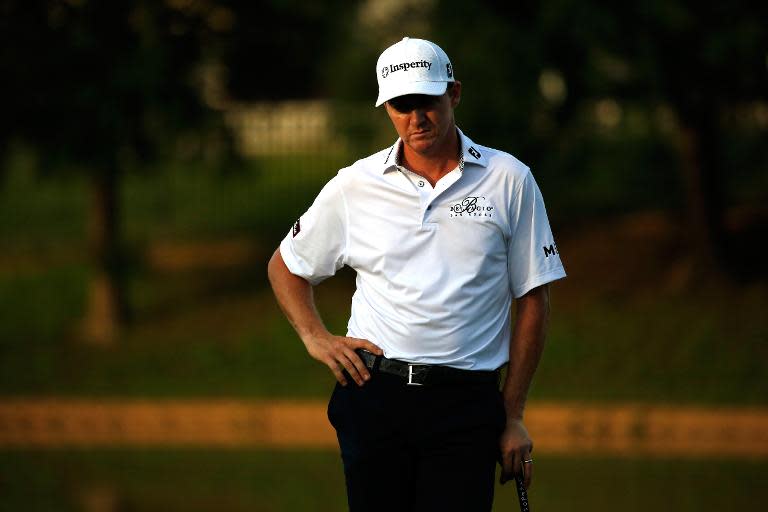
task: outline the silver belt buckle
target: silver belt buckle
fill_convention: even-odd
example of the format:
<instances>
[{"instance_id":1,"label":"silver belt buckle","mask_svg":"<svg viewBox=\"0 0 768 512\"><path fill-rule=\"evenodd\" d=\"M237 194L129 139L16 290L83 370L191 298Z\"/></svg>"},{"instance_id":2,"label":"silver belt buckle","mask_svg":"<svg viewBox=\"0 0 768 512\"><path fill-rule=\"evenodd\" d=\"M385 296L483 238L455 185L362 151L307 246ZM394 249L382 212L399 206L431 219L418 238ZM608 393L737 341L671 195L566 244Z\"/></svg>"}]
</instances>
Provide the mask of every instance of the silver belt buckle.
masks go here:
<instances>
[{"instance_id":1,"label":"silver belt buckle","mask_svg":"<svg viewBox=\"0 0 768 512\"><path fill-rule=\"evenodd\" d=\"M414 368L429 366L424 364L418 364L408 363L408 378L407 385L416 386L423 386L423 383L419 382L413 382L413 377L419 375L419 372L414 372Z\"/></svg>"}]
</instances>

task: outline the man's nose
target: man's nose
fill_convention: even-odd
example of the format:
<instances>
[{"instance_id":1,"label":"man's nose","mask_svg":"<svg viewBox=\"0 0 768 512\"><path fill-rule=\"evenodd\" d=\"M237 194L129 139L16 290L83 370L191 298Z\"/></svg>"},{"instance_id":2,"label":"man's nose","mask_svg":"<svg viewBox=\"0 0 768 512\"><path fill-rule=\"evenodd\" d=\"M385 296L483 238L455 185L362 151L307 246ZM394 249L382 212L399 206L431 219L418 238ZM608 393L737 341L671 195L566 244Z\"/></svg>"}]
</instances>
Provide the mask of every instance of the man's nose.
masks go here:
<instances>
[{"instance_id":1,"label":"man's nose","mask_svg":"<svg viewBox=\"0 0 768 512\"><path fill-rule=\"evenodd\" d=\"M410 120L411 124L420 125L427 121L426 108L414 108L410 113Z\"/></svg>"}]
</instances>

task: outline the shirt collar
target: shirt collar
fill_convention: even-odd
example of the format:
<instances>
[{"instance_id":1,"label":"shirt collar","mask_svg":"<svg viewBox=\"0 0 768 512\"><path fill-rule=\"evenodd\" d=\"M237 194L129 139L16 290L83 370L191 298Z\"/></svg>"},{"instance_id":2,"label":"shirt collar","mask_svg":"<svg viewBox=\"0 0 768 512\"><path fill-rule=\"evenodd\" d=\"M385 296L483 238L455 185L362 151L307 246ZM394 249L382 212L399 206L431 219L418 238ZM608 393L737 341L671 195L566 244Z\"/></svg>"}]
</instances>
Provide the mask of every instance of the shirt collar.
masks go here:
<instances>
[{"instance_id":1,"label":"shirt collar","mask_svg":"<svg viewBox=\"0 0 768 512\"><path fill-rule=\"evenodd\" d=\"M468 137L457 127L458 133L461 140L462 155L466 164L475 164L486 168L488 165L487 157L478 149L478 145L475 143Z\"/></svg>"},{"instance_id":2,"label":"shirt collar","mask_svg":"<svg viewBox=\"0 0 768 512\"><path fill-rule=\"evenodd\" d=\"M465 165L470 164L479 165L486 168L488 164L486 156L478 149L476 144L457 127L463 157ZM392 146L387 154L382 167L382 174L397 167L398 156L401 150L402 141L399 137Z\"/></svg>"}]
</instances>

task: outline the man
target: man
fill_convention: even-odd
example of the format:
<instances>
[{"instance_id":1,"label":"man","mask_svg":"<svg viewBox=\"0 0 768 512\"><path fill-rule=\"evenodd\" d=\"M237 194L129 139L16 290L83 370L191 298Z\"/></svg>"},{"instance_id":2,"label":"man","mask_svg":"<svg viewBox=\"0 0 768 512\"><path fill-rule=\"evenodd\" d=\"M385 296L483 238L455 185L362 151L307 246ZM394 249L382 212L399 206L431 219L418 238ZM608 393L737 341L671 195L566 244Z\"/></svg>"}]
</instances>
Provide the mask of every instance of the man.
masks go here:
<instances>
[{"instance_id":1,"label":"man","mask_svg":"<svg viewBox=\"0 0 768 512\"><path fill-rule=\"evenodd\" d=\"M526 396L542 350L548 313L547 283L565 276L552 236L540 192L527 166L508 154L476 144L457 128L453 113L461 98L461 83L455 80L451 62L441 48L426 40L405 38L384 51L377 62L379 94L376 106L384 105L399 138L393 146L344 168L322 190L309 210L297 221L269 262L269 277L278 301L312 357L328 365L338 381L328 406L328 416L337 432L343 461L350 511L459 510L474 512L491 509L496 461L502 462L502 482L522 473L527 487L532 479L532 442L522 421ZM358 273L346 337L328 333L314 307L312 287L347 264ZM499 369L508 363L508 373L499 392ZM516 319L511 327L512 298L516 298Z\"/></svg>"}]
</instances>

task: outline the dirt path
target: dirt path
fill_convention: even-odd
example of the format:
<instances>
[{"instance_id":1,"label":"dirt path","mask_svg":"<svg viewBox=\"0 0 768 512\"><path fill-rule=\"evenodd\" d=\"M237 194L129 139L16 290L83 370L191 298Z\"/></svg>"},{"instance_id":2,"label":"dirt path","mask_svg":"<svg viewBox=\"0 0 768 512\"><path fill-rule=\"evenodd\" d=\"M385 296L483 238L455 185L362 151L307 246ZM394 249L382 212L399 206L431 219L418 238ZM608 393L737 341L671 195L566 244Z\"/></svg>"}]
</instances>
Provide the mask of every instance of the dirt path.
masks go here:
<instances>
[{"instance_id":1,"label":"dirt path","mask_svg":"<svg viewBox=\"0 0 768 512\"><path fill-rule=\"evenodd\" d=\"M223 447L246 446L269 447L336 448L335 435L326 418L324 403L308 401L169 400L165 401L125 400L103 401L48 398L44 399L19 399L0 401L0 448L36 448L119 446L200 446ZM536 442L536 453L561 454L585 453L627 455L674 456L730 456L768 459L768 408L706 408L636 405L582 405L571 403L533 403L528 408L526 422Z\"/></svg>"}]
</instances>

